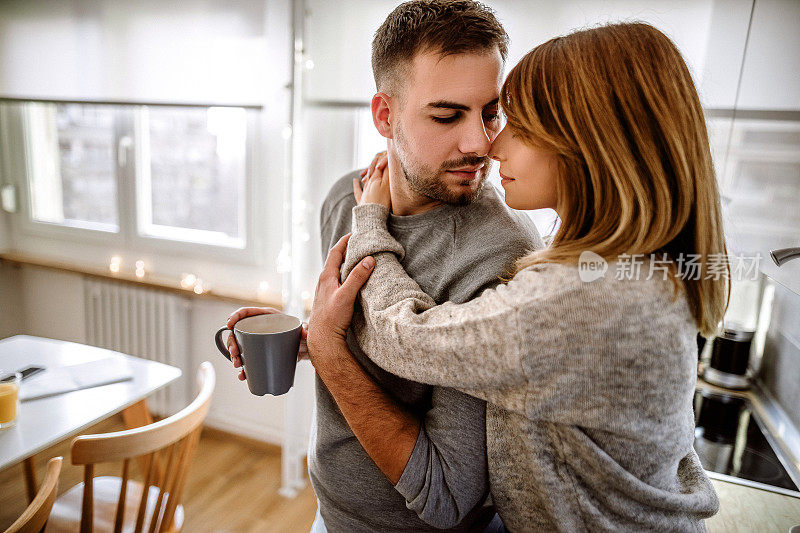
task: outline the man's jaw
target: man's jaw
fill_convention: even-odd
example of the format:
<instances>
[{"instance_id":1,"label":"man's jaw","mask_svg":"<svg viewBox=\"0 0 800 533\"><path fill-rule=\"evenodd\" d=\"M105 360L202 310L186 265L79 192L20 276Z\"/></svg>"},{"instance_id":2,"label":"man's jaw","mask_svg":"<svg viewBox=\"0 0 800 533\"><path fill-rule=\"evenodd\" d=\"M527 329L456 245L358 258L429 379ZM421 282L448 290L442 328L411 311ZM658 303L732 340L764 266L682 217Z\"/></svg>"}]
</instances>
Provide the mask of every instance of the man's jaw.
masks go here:
<instances>
[{"instance_id":1,"label":"man's jaw","mask_svg":"<svg viewBox=\"0 0 800 533\"><path fill-rule=\"evenodd\" d=\"M446 179L455 174L452 172L446 172L442 181L447 191L448 199L444 202L452 205L461 206L469 204L479 196L486 183L488 175L488 168L483 168L476 171L474 176L457 182L452 179Z\"/></svg>"},{"instance_id":2,"label":"man's jaw","mask_svg":"<svg viewBox=\"0 0 800 533\"><path fill-rule=\"evenodd\" d=\"M412 205L404 206L416 212L420 206L423 211L442 203L459 206L466 205L476 198L485 183L492 161L487 157L483 158L475 156L462 158L461 160L451 161L442 165L437 172L426 175L424 171L420 174L412 174L397 153L397 167L401 174L403 189L407 189L407 200L411 200ZM406 211L401 205L399 211ZM395 195L393 190L393 203L395 200ZM412 200L415 195L416 199Z\"/></svg>"}]
</instances>

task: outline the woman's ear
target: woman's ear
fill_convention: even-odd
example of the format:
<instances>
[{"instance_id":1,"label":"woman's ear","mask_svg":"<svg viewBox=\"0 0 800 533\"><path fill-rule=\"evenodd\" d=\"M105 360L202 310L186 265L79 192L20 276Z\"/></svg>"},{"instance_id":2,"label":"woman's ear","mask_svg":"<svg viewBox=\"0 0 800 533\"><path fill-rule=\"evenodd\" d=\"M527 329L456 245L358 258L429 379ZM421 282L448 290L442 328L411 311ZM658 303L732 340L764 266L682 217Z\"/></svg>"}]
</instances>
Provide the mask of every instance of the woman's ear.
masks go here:
<instances>
[{"instance_id":1,"label":"woman's ear","mask_svg":"<svg viewBox=\"0 0 800 533\"><path fill-rule=\"evenodd\" d=\"M372 115L374 124L378 132L384 137L391 140L393 137L391 126L390 124L392 111L390 105L391 101L391 97L384 93L380 92L374 95L372 99L371 106Z\"/></svg>"}]
</instances>

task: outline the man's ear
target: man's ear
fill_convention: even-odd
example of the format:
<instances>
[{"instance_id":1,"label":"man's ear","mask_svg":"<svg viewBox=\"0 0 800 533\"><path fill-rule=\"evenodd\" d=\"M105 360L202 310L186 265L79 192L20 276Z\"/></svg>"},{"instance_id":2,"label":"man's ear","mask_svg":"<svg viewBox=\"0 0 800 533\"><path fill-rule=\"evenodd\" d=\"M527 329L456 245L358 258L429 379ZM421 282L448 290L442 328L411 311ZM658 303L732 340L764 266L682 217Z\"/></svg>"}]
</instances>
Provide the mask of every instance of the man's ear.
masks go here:
<instances>
[{"instance_id":1,"label":"man's ear","mask_svg":"<svg viewBox=\"0 0 800 533\"><path fill-rule=\"evenodd\" d=\"M374 124L378 132L384 137L388 139L393 138L392 129L390 123L392 119L391 97L384 93L380 92L374 95L372 99L371 106L372 115Z\"/></svg>"}]
</instances>

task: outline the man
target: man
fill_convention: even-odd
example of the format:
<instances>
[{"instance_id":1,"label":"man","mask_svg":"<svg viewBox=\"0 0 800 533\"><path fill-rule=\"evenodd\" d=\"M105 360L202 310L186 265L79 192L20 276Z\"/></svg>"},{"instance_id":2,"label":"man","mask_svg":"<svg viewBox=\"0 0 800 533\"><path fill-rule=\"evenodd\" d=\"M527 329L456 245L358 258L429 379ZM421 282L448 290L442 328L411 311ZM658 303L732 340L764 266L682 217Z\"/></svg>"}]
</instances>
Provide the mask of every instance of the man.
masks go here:
<instances>
[{"instance_id":1,"label":"man","mask_svg":"<svg viewBox=\"0 0 800 533\"><path fill-rule=\"evenodd\" d=\"M498 101L508 37L490 10L474 1L415 0L396 7L378 30L373 41L372 63L378 93L371 100L375 127L387 140L392 197L391 232L405 248L404 268L437 303L468 301L495 284L517 256L543 245L530 220L507 209L494 189L483 184L491 162L486 154L500 127ZM312 531L483 531L495 515L489 502L485 442L485 402L454 390L414 383L386 373L363 355L351 330L346 340L355 358L335 368L317 366L316 395L317 403L309 454L309 474L320 505ZM357 203L352 190L357 171L335 182L324 202L320 216L323 256L350 228L352 207Z\"/></svg>"}]
</instances>

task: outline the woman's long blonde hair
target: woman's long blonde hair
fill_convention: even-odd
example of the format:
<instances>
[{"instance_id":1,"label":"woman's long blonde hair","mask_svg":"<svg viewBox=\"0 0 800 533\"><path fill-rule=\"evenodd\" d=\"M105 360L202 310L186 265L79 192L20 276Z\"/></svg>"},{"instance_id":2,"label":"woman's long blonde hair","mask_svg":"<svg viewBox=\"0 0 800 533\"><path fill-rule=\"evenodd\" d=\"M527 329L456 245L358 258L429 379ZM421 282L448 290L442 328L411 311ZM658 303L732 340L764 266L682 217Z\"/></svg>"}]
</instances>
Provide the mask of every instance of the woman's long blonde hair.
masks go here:
<instances>
[{"instance_id":1,"label":"woman's long blonde hair","mask_svg":"<svg viewBox=\"0 0 800 533\"><path fill-rule=\"evenodd\" d=\"M708 262L727 256L722 226L720 202L703 111L689 71L676 46L663 33L646 23L620 23L584 30L550 40L530 51L509 74L502 88L501 101L511 129L529 143L558 153L557 209L562 221L550 247L522 257L515 265L516 271L543 262L576 263L582 251L590 250L613 262L622 254L668 255L677 292L679 286L677 260L694 256L700 264L698 279L682 279L687 299L699 331L706 336L714 334L727 306L730 271L725 260L725 276L711 275Z\"/></svg>"}]
</instances>

